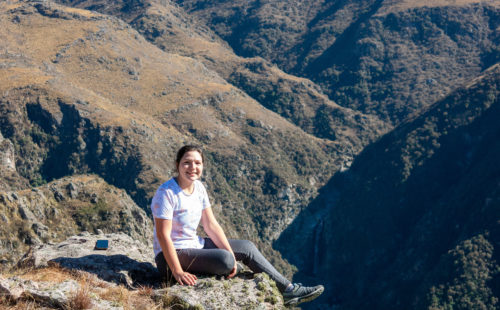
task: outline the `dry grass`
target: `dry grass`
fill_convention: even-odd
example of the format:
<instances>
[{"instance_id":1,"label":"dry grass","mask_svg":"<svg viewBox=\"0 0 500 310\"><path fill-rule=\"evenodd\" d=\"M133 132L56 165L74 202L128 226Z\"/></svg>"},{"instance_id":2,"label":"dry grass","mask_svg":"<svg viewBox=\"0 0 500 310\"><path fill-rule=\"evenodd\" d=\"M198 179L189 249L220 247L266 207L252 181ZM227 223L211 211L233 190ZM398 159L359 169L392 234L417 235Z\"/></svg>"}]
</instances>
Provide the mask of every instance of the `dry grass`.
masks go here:
<instances>
[{"instance_id":1,"label":"dry grass","mask_svg":"<svg viewBox=\"0 0 500 310\"><path fill-rule=\"evenodd\" d=\"M33 301L26 300L22 300L17 302L13 302L0 297L0 310L27 310L36 309L38 310L43 309L39 304Z\"/></svg>"},{"instance_id":2,"label":"dry grass","mask_svg":"<svg viewBox=\"0 0 500 310\"><path fill-rule=\"evenodd\" d=\"M120 285L121 286L109 287L96 293L100 299L107 300L112 302L118 304L127 310L138 309L157 309L162 307L159 304L155 303L153 299L154 290L150 287L141 287L137 290L131 291Z\"/></svg>"},{"instance_id":3,"label":"dry grass","mask_svg":"<svg viewBox=\"0 0 500 310\"><path fill-rule=\"evenodd\" d=\"M118 303L122 305L128 304L130 299L130 293L125 287L121 286L113 286L115 287L110 287L98 292L97 295L98 293L99 298L110 301Z\"/></svg>"},{"instance_id":4,"label":"dry grass","mask_svg":"<svg viewBox=\"0 0 500 310\"><path fill-rule=\"evenodd\" d=\"M15 1L1 1L4 3L0 3L0 8L2 8L6 10L12 10L17 8L21 6L21 4L19 2Z\"/></svg>"},{"instance_id":5,"label":"dry grass","mask_svg":"<svg viewBox=\"0 0 500 310\"><path fill-rule=\"evenodd\" d=\"M74 14L89 18L99 16L99 15L91 11L77 8L67 7L63 7L63 10L68 13L73 14Z\"/></svg>"},{"instance_id":6,"label":"dry grass","mask_svg":"<svg viewBox=\"0 0 500 310\"><path fill-rule=\"evenodd\" d=\"M63 268L55 266L48 267L39 269L26 269L21 271L22 273L19 277L26 280L30 280L38 282L42 281L44 282L61 283L65 281L70 277L74 277L74 273L71 272Z\"/></svg>"},{"instance_id":7,"label":"dry grass","mask_svg":"<svg viewBox=\"0 0 500 310\"><path fill-rule=\"evenodd\" d=\"M68 310L81 310L88 309L92 308L92 299L90 296L90 292L91 290L88 284L84 284L86 285L80 285L79 289L75 292L73 296L70 297L67 304L65 308Z\"/></svg>"},{"instance_id":8,"label":"dry grass","mask_svg":"<svg viewBox=\"0 0 500 310\"><path fill-rule=\"evenodd\" d=\"M156 303L152 298L152 294L150 295L142 295L138 294L138 295L134 297L131 303L128 307L124 307L125 309L138 310L150 310L163 309L162 305L160 303Z\"/></svg>"},{"instance_id":9,"label":"dry grass","mask_svg":"<svg viewBox=\"0 0 500 310\"><path fill-rule=\"evenodd\" d=\"M55 265L49 267L37 269L17 269L8 274L3 274L3 277L8 277L17 276L25 280L30 280L36 282L45 282L60 283L69 280L74 280L78 282L79 288L69 297L68 301L64 307L65 310L76 310L91 309L94 303L92 298L109 301L113 304L120 305L126 310L147 310L162 309L163 301L155 302L154 297L154 291L152 287L146 286L139 287L137 290L130 290L122 285L117 286L101 280L94 275L86 272L66 269ZM0 296L0 310L35 309L43 309L43 306L35 301L27 299L23 299L15 301L10 300L6 297Z\"/></svg>"},{"instance_id":10,"label":"dry grass","mask_svg":"<svg viewBox=\"0 0 500 310\"><path fill-rule=\"evenodd\" d=\"M12 68L0 70L0 76L2 74L4 83L0 87L0 89L5 90L14 88L23 87L29 85L41 85L45 83L53 77L49 75L36 68L27 68L15 67L17 68Z\"/></svg>"},{"instance_id":11,"label":"dry grass","mask_svg":"<svg viewBox=\"0 0 500 310\"><path fill-rule=\"evenodd\" d=\"M10 44L9 51L15 54L22 54L22 59L12 59L17 68L10 68L7 75L0 75L0 85L9 85L5 89L29 84L47 85L47 80L51 79L51 88L55 88L65 93L84 94L89 98L88 102L104 111L111 120L99 119L99 121L127 126L131 119L137 122L148 124L152 121L151 116L162 115L185 104L191 103L221 93L229 93L235 90L233 86L205 68L200 62L194 59L164 52L127 29L121 31L114 22L106 21L88 21L52 19L35 14L26 17L30 21L14 25L8 12L0 12L5 21L0 23L7 31L4 40ZM228 100L246 110L257 110L259 116L268 115L269 111L264 110L255 102L249 98L238 95ZM109 30L105 35L97 36L101 27ZM21 60L33 66L19 68ZM208 123L216 123L212 114ZM92 112L92 117L98 118L98 113ZM32 68L37 74L28 75ZM54 63L57 55L61 55L59 60ZM67 11L72 9L60 7L60 9ZM49 64L50 69L46 68L44 64ZM166 92L165 96L157 95ZM279 127L286 126L279 123Z\"/></svg>"},{"instance_id":12,"label":"dry grass","mask_svg":"<svg viewBox=\"0 0 500 310\"><path fill-rule=\"evenodd\" d=\"M141 286L136 290L137 295L142 296L147 296L149 297L153 295L154 291L152 287L146 286Z\"/></svg>"}]
</instances>

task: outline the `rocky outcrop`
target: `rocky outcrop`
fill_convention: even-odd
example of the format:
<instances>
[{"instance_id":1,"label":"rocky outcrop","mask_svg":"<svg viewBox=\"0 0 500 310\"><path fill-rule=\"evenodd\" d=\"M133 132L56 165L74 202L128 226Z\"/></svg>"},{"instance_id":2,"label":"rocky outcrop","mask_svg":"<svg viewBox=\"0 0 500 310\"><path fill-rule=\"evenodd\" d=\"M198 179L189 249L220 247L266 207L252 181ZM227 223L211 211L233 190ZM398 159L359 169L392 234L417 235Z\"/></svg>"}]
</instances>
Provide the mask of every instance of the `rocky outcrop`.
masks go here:
<instances>
[{"instance_id":1,"label":"rocky outcrop","mask_svg":"<svg viewBox=\"0 0 500 310\"><path fill-rule=\"evenodd\" d=\"M33 267L38 268L56 264L67 269L81 270L92 273L103 280L133 287L147 284L151 285L159 281L159 277L155 268L151 244L142 242L122 233L102 234L95 235L88 232L83 232L76 236L73 236L58 244L44 244L33 247L24 255L18 263L18 267ZM96 241L101 239L108 240L109 248L105 250L96 249Z\"/></svg>"},{"instance_id":2,"label":"rocky outcrop","mask_svg":"<svg viewBox=\"0 0 500 310\"><path fill-rule=\"evenodd\" d=\"M72 293L78 289L78 283L74 280L68 280L60 283L38 282L27 280L17 277L13 277L5 279L0 277L0 291L3 296L7 296L14 300L31 298L43 304L48 304L60 307L62 307L67 304Z\"/></svg>"},{"instance_id":3,"label":"rocky outcrop","mask_svg":"<svg viewBox=\"0 0 500 310\"><path fill-rule=\"evenodd\" d=\"M162 290L158 290L156 294L167 294L167 297L173 302L182 304L185 309L191 307L203 309L284 309L283 300L274 282L265 274L259 274L254 277L250 276L238 276L229 280L212 278L203 278L199 279L196 285L191 287L183 287L176 285L170 288Z\"/></svg>"},{"instance_id":4,"label":"rocky outcrop","mask_svg":"<svg viewBox=\"0 0 500 310\"><path fill-rule=\"evenodd\" d=\"M28 183L26 179L19 175L16 169L16 154L15 147L11 140L4 137L0 131L0 173L2 177L0 179L0 191L5 191L14 190L20 188L26 188L27 184Z\"/></svg>"},{"instance_id":5,"label":"rocky outcrop","mask_svg":"<svg viewBox=\"0 0 500 310\"><path fill-rule=\"evenodd\" d=\"M14 147L11 141L7 139L4 138L0 132L0 169L1 169L9 171L15 171L16 169L15 160Z\"/></svg>"},{"instance_id":6,"label":"rocky outcrop","mask_svg":"<svg viewBox=\"0 0 500 310\"><path fill-rule=\"evenodd\" d=\"M141 308L133 303L130 298L116 302L111 295L121 290L121 294L143 299L142 305L160 305L169 309L283 309L283 300L274 283L264 274L254 275L247 271L230 280L212 277L200 277L196 285L191 287L180 286L162 282L154 265L151 247L124 234L92 234L85 232L57 244L44 244L31 248L18 263L18 269L15 275L4 277L0 276L0 293L14 303L20 303L27 298L41 304L66 308L77 299L81 302L87 297L88 307L94 309L108 309ZM95 250L95 242L100 239L109 240L109 248L105 250Z\"/></svg>"},{"instance_id":7,"label":"rocky outcrop","mask_svg":"<svg viewBox=\"0 0 500 310\"><path fill-rule=\"evenodd\" d=\"M8 192L0 192L0 234L1 238L0 257L6 265L11 265L31 246L37 246L49 242L58 242L81 231L89 231L95 233L101 231L105 233L122 232L147 245L151 243L153 230L151 221L144 211L139 208L125 192L107 184L103 179L93 175L82 175L63 178L40 187L27 190Z\"/></svg>"}]
</instances>

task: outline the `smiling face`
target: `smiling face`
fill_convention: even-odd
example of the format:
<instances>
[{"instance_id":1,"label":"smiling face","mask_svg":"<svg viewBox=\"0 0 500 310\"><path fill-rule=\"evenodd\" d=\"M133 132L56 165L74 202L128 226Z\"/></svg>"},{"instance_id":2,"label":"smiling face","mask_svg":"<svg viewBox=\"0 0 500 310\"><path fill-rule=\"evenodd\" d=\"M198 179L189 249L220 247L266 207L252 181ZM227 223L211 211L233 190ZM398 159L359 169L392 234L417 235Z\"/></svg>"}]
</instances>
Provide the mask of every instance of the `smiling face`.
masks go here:
<instances>
[{"instance_id":1,"label":"smiling face","mask_svg":"<svg viewBox=\"0 0 500 310\"><path fill-rule=\"evenodd\" d=\"M177 164L178 175L177 179L179 184L181 188L190 187L194 182L196 180L200 179L203 171L203 159L201 155L198 151L189 151L185 153Z\"/></svg>"}]
</instances>

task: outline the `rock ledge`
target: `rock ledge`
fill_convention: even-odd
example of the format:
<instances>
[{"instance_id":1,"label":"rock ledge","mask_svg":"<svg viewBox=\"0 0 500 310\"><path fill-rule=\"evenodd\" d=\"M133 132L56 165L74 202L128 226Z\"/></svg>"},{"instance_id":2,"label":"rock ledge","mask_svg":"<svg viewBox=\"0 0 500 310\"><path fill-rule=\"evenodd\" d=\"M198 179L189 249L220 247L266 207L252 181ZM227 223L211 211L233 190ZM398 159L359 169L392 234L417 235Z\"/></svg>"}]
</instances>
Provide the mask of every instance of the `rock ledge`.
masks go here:
<instances>
[{"instance_id":1,"label":"rock ledge","mask_svg":"<svg viewBox=\"0 0 500 310\"><path fill-rule=\"evenodd\" d=\"M94 235L84 232L77 236L73 236L58 244L43 244L31 248L19 262L16 270L8 276L0 276L0 306L7 301L11 303L20 303L27 300L33 301L45 307L68 308L76 301L87 300L87 309L122 309L126 308L141 309L159 308L180 309L283 309L283 300L273 281L265 274L253 274L247 271L232 279L227 279L212 277L199 277L198 283L192 287L181 286L163 282L156 269L153 260L153 254L149 247L127 235L118 233ZM95 242L101 238L109 241L109 250L95 250Z\"/></svg>"}]
</instances>

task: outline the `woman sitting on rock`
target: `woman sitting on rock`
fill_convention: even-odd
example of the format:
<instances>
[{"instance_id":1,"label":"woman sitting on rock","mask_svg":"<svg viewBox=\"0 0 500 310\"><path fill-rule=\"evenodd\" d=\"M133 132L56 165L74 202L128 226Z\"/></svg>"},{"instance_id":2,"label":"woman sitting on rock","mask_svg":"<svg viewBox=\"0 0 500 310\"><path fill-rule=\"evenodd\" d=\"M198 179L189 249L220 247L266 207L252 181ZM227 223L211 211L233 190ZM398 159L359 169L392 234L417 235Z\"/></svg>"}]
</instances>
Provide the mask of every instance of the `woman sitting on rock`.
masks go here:
<instances>
[{"instance_id":1,"label":"woman sitting on rock","mask_svg":"<svg viewBox=\"0 0 500 310\"><path fill-rule=\"evenodd\" d=\"M293 284L278 272L263 256L253 243L247 240L237 240L227 239L223 230L214 216L205 187L200 181L204 165L203 151L198 146L186 145L179 150L176 157L177 177L170 179L159 187L152 201L151 207L154 218L154 244L155 260L158 268L162 275L168 276L169 270L180 285L195 285L197 278L194 274L208 274L234 277L238 271L237 261L241 261L251 269L254 273L265 272L276 282L278 289L282 292L286 305L293 305L314 299L324 291L323 286L306 287L299 284ZM196 233L200 220L208 238L200 238Z\"/></svg>"}]
</instances>

